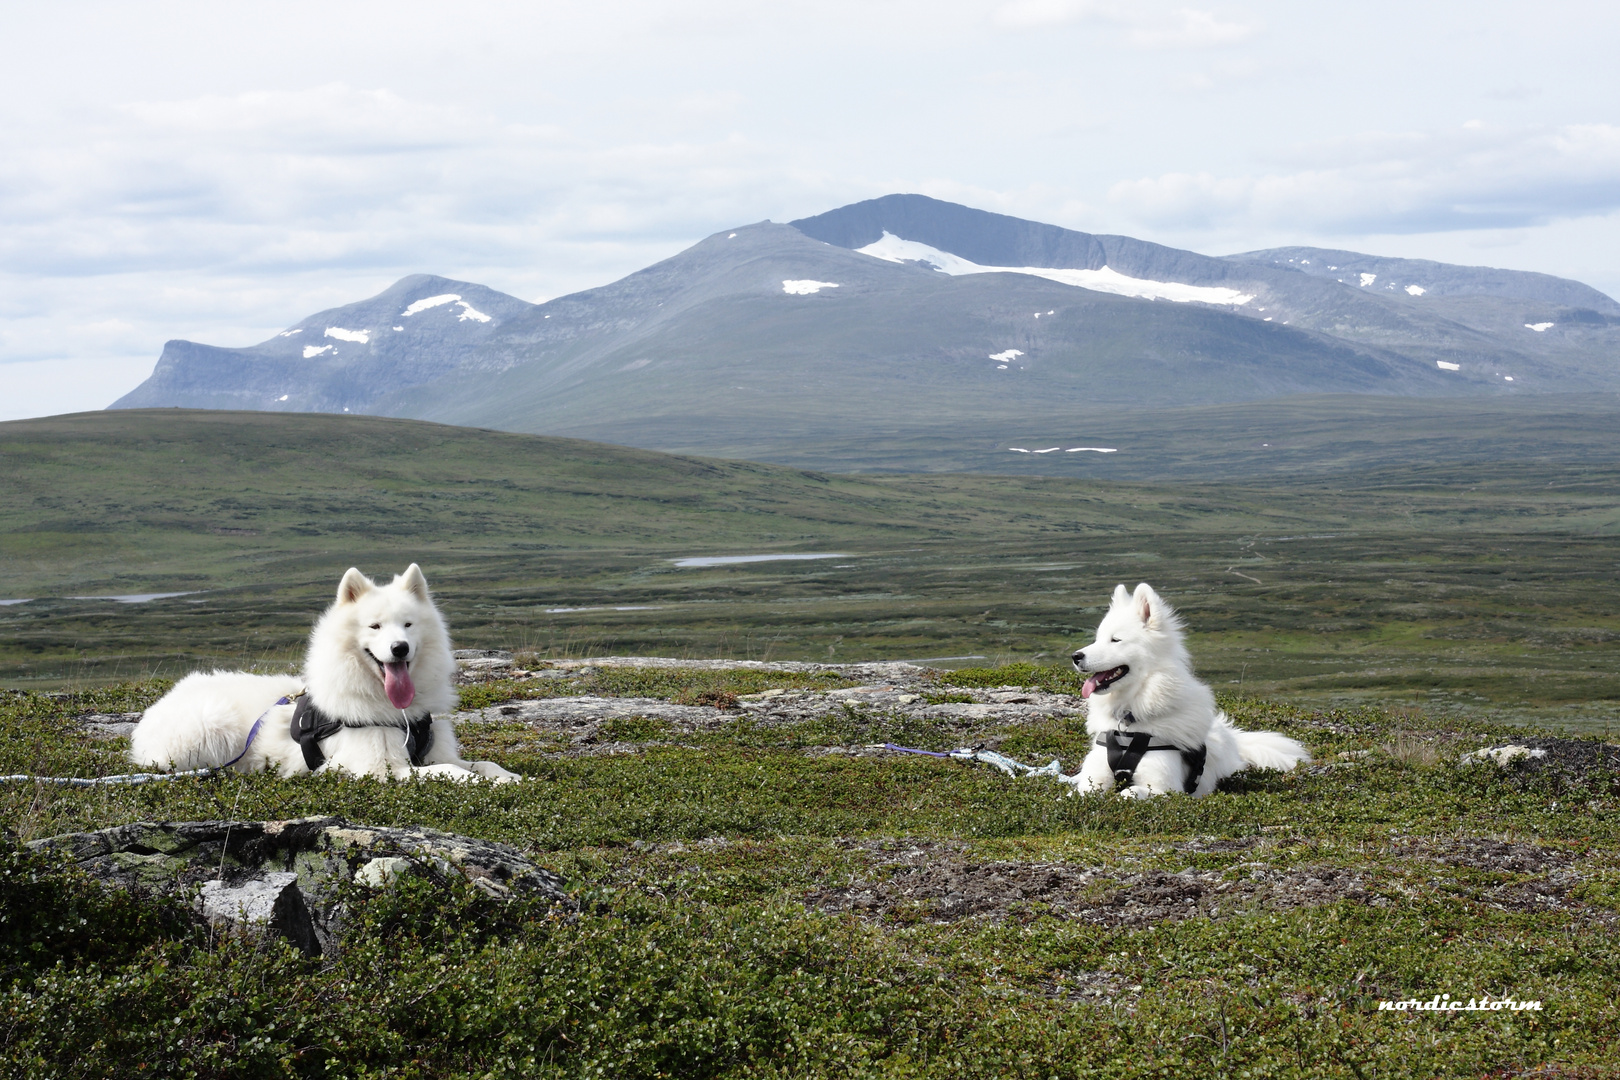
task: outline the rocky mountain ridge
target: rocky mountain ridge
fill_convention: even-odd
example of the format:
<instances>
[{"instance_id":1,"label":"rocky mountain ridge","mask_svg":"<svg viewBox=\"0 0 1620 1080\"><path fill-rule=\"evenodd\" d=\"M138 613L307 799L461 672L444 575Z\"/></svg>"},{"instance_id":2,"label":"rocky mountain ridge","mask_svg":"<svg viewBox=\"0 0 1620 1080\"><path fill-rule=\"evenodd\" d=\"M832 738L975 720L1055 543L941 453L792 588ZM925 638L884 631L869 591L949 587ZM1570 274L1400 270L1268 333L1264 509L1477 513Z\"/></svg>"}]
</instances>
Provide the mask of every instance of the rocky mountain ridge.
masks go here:
<instances>
[{"instance_id":1,"label":"rocky mountain ridge","mask_svg":"<svg viewBox=\"0 0 1620 1080\"><path fill-rule=\"evenodd\" d=\"M1587 285L1543 275L1302 248L1213 257L1124 237L1088 234L912 195L892 195L785 224L765 222L718 232L670 258L602 287L535 305L475 284L417 274L367 300L313 315L259 345L236 349L170 341L151 378L112 407L158 406L370 413L702 452L740 443L765 447L807 437L853 438L863 431L947 423L974 437L991 437L1008 419L1032 414L1079 415L1101 408L1244 402L1322 393L1420 397L1620 391L1620 305Z\"/></svg>"}]
</instances>

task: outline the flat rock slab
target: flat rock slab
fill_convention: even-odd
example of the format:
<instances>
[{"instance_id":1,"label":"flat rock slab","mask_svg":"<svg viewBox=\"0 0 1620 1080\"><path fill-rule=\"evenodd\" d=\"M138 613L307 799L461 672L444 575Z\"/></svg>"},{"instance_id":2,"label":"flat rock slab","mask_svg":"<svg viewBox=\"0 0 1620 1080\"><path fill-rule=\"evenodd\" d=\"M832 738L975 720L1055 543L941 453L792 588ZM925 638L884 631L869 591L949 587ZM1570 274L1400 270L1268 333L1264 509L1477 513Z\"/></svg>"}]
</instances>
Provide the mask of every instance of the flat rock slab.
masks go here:
<instances>
[{"instance_id":1,"label":"flat rock slab","mask_svg":"<svg viewBox=\"0 0 1620 1080\"><path fill-rule=\"evenodd\" d=\"M826 691L796 690L744 697L735 708L675 704L659 698L578 696L520 700L449 716L459 728L478 723L519 722L569 745L571 754L634 753L639 745L604 739L602 726L615 719L648 718L669 724L669 733L657 741L679 740L680 736L719 730L742 719L761 726L784 726L838 714L847 708L896 713L941 722L968 743L981 741L981 727L1035 722L1044 718L1085 715L1084 701L1069 695L1017 690L973 691L974 703L929 704L923 696L893 685L875 685Z\"/></svg>"},{"instance_id":2,"label":"flat rock slab","mask_svg":"<svg viewBox=\"0 0 1620 1080\"><path fill-rule=\"evenodd\" d=\"M334 816L280 821L139 822L91 832L72 833L33 842L31 847L57 853L106 886L189 899L198 915L216 927L277 932L311 956L327 952L340 942L342 917L340 889L352 881L376 887L409 874L443 882L458 876L495 897L532 896L575 909L561 876L536 864L510 846L419 827L366 827Z\"/></svg>"},{"instance_id":3,"label":"flat rock slab","mask_svg":"<svg viewBox=\"0 0 1620 1080\"><path fill-rule=\"evenodd\" d=\"M79 715L74 718L86 735L92 738L105 739L129 736L143 715L139 712L109 714L105 713L91 713Z\"/></svg>"}]
</instances>

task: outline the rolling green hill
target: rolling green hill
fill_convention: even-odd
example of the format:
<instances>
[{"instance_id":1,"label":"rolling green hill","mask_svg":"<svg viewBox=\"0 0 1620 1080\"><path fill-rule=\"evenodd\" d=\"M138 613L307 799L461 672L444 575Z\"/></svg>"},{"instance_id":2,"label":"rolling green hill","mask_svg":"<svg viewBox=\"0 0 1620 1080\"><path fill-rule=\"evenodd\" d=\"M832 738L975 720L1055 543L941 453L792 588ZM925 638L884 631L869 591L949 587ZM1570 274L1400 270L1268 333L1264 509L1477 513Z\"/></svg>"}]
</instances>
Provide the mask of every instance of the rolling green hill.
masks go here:
<instances>
[{"instance_id":1,"label":"rolling green hill","mask_svg":"<svg viewBox=\"0 0 1620 1080\"><path fill-rule=\"evenodd\" d=\"M155 410L88 414L0 424L0 599L31 601L0 606L0 679L17 686L180 672L205 663L294 662L312 620L349 564L381 576L420 561L452 619L458 644L551 652L801 659L1060 657L1089 634L1114 583L1150 580L1185 611L1198 664L1211 681L1303 701L1374 701L1592 726L1618 718L1620 463L1602 460L1447 460L1315 475L1272 474L1250 482L1146 484L1036 476L838 476L774 466L665 455L614 446L377 418ZM836 552L838 559L682 568L681 557ZM184 592L137 605L69 597Z\"/></svg>"},{"instance_id":2,"label":"rolling green hill","mask_svg":"<svg viewBox=\"0 0 1620 1080\"><path fill-rule=\"evenodd\" d=\"M780 414L767 434L751 416L709 418L700 427L681 417L641 417L633 423L580 425L617 440L634 438L674 453L707 453L839 473L913 473L966 472L1130 482L1238 481L1380 472L1425 463L1462 467L1522 463L1577 466L1620 462L1620 395L1532 395L1508 400L1407 398L1360 395L1310 395L1253 402L1146 410L1100 406L1076 410L1033 401L1016 410L986 399L978 408L890 415L852 433L813 414ZM1078 446L1108 448L1112 453L1072 450Z\"/></svg>"}]
</instances>

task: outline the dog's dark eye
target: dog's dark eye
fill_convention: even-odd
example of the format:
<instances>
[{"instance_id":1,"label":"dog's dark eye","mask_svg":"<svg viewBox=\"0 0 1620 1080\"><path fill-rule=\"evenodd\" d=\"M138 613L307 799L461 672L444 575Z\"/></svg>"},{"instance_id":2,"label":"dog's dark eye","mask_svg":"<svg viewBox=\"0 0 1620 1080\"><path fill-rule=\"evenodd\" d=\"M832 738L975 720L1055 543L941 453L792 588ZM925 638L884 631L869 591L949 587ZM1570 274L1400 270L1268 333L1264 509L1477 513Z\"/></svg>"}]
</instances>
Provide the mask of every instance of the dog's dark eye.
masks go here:
<instances>
[{"instance_id":1,"label":"dog's dark eye","mask_svg":"<svg viewBox=\"0 0 1620 1080\"><path fill-rule=\"evenodd\" d=\"M370 625L370 629L376 630L381 628L379 623L374 623Z\"/></svg>"},{"instance_id":2,"label":"dog's dark eye","mask_svg":"<svg viewBox=\"0 0 1620 1080\"><path fill-rule=\"evenodd\" d=\"M412 626L412 622L406 622L403 624L405 628L408 628Z\"/></svg>"},{"instance_id":3,"label":"dog's dark eye","mask_svg":"<svg viewBox=\"0 0 1620 1080\"><path fill-rule=\"evenodd\" d=\"M1111 643L1117 643L1121 640L1116 636L1110 639Z\"/></svg>"}]
</instances>

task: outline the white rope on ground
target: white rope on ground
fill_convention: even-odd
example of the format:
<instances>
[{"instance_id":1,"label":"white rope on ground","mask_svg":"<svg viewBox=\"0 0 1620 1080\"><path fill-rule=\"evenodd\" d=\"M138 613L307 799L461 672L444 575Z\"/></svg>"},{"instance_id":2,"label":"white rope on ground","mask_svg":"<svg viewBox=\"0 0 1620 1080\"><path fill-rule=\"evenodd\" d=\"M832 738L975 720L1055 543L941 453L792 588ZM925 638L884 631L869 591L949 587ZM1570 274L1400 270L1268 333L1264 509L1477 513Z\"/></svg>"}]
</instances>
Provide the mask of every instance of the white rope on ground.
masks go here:
<instances>
[{"instance_id":1,"label":"white rope on ground","mask_svg":"<svg viewBox=\"0 0 1620 1080\"><path fill-rule=\"evenodd\" d=\"M210 768L202 768L188 771L169 773L145 773L125 774L93 778L36 776L28 774L17 774L0 776L0 783L21 782L31 782L81 787L86 787L107 784L142 784L155 781L165 781L188 777L208 777L221 770Z\"/></svg>"},{"instance_id":2,"label":"white rope on ground","mask_svg":"<svg viewBox=\"0 0 1620 1080\"><path fill-rule=\"evenodd\" d=\"M1062 780L1069 779L1062 774L1059 759L1054 759L1045 766L1038 767L1027 765L995 752L978 747L964 747L948 752L930 751L900 746L889 742L873 747L892 751L944 758L960 761L976 761L991 765L1005 774L1016 778L1027 777L1050 777Z\"/></svg>"}]
</instances>

